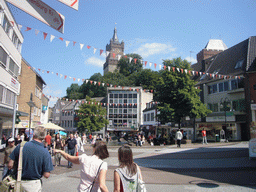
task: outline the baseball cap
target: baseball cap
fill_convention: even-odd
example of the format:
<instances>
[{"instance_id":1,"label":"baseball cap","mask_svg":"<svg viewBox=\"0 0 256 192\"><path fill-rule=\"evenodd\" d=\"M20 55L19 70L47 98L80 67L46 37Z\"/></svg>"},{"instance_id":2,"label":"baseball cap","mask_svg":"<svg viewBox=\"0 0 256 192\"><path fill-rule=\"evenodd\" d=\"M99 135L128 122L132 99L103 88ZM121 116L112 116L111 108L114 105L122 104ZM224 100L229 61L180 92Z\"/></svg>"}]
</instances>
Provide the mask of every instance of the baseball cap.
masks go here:
<instances>
[{"instance_id":1,"label":"baseball cap","mask_svg":"<svg viewBox=\"0 0 256 192\"><path fill-rule=\"evenodd\" d=\"M14 142L14 140L15 139L12 138L8 139L8 142Z\"/></svg>"}]
</instances>

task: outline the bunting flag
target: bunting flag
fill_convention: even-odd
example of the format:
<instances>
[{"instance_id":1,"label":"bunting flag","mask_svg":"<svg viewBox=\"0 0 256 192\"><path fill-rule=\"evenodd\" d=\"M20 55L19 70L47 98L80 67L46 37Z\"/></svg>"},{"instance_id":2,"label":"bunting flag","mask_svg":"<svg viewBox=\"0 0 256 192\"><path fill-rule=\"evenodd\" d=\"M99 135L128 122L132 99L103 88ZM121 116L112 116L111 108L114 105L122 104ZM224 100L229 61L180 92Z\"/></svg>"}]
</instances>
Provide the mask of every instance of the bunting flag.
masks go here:
<instances>
[{"instance_id":1,"label":"bunting flag","mask_svg":"<svg viewBox=\"0 0 256 192\"><path fill-rule=\"evenodd\" d=\"M56 36L52 35L50 37L50 42L52 42L55 37Z\"/></svg>"},{"instance_id":2,"label":"bunting flag","mask_svg":"<svg viewBox=\"0 0 256 192\"><path fill-rule=\"evenodd\" d=\"M28 28L24 31L28 31L32 29L33 28L27 27Z\"/></svg>"},{"instance_id":3,"label":"bunting flag","mask_svg":"<svg viewBox=\"0 0 256 192\"><path fill-rule=\"evenodd\" d=\"M35 35L39 35L38 34L40 31L36 29L35 30Z\"/></svg>"},{"instance_id":4,"label":"bunting flag","mask_svg":"<svg viewBox=\"0 0 256 192\"><path fill-rule=\"evenodd\" d=\"M145 61L145 68L147 64L147 61Z\"/></svg>"},{"instance_id":5,"label":"bunting flag","mask_svg":"<svg viewBox=\"0 0 256 192\"><path fill-rule=\"evenodd\" d=\"M44 39L45 40L48 34L44 32L43 31Z\"/></svg>"},{"instance_id":6,"label":"bunting flag","mask_svg":"<svg viewBox=\"0 0 256 192\"><path fill-rule=\"evenodd\" d=\"M129 57L129 61L131 64L132 58L132 57Z\"/></svg>"},{"instance_id":7,"label":"bunting flag","mask_svg":"<svg viewBox=\"0 0 256 192\"><path fill-rule=\"evenodd\" d=\"M100 56L102 54L104 50L100 49Z\"/></svg>"},{"instance_id":8,"label":"bunting flag","mask_svg":"<svg viewBox=\"0 0 256 192\"><path fill-rule=\"evenodd\" d=\"M75 46L76 42L74 40L73 42L73 46Z\"/></svg>"},{"instance_id":9,"label":"bunting flag","mask_svg":"<svg viewBox=\"0 0 256 192\"><path fill-rule=\"evenodd\" d=\"M94 54L95 54L97 49L96 48L92 48L94 49Z\"/></svg>"},{"instance_id":10,"label":"bunting flag","mask_svg":"<svg viewBox=\"0 0 256 192\"><path fill-rule=\"evenodd\" d=\"M69 45L70 41L66 41L66 47Z\"/></svg>"},{"instance_id":11,"label":"bunting flag","mask_svg":"<svg viewBox=\"0 0 256 192\"><path fill-rule=\"evenodd\" d=\"M136 65L137 60L138 59L134 58L134 62Z\"/></svg>"},{"instance_id":12,"label":"bunting flag","mask_svg":"<svg viewBox=\"0 0 256 192\"><path fill-rule=\"evenodd\" d=\"M80 49L82 50L84 46L84 44L80 44Z\"/></svg>"},{"instance_id":13,"label":"bunting flag","mask_svg":"<svg viewBox=\"0 0 256 192\"><path fill-rule=\"evenodd\" d=\"M87 44L87 48L90 49L92 47L88 45Z\"/></svg>"},{"instance_id":14,"label":"bunting flag","mask_svg":"<svg viewBox=\"0 0 256 192\"><path fill-rule=\"evenodd\" d=\"M65 40L61 37L58 38L62 41Z\"/></svg>"}]
</instances>

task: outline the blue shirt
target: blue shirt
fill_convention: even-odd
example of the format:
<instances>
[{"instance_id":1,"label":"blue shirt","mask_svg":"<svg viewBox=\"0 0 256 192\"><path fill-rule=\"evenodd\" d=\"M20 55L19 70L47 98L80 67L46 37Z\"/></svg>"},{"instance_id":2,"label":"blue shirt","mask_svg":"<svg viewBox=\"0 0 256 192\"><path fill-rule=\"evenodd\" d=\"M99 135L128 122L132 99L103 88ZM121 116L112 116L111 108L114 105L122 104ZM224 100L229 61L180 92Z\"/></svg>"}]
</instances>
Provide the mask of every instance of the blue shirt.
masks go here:
<instances>
[{"instance_id":1,"label":"blue shirt","mask_svg":"<svg viewBox=\"0 0 256 192\"><path fill-rule=\"evenodd\" d=\"M25 144L23 148L23 153L22 174L22 180L33 180L40 179L43 175L44 172L49 172L53 170L53 166L51 158L51 156L47 150L42 143L32 140L32 141L25 143ZM12 153L11 152L10 158L16 162L18 162L20 148L19 144Z\"/></svg>"}]
</instances>

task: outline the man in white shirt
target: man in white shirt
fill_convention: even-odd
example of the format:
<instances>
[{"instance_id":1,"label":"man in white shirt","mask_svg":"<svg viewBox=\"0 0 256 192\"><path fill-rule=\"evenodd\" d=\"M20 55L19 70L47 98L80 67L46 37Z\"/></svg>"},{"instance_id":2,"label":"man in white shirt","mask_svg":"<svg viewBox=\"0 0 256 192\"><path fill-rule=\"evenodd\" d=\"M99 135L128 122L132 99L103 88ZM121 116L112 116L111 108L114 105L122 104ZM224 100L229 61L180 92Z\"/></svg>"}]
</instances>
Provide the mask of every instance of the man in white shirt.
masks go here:
<instances>
[{"instance_id":1,"label":"man in white shirt","mask_svg":"<svg viewBox=\"0 0 256 192\"><path fill-rule=\"evenodd\" d=\"M176 133L177 147L180 147L181 143L181 140L183 137L182 133L179 128L178 131Z\"/></svg>"}]
</instances>

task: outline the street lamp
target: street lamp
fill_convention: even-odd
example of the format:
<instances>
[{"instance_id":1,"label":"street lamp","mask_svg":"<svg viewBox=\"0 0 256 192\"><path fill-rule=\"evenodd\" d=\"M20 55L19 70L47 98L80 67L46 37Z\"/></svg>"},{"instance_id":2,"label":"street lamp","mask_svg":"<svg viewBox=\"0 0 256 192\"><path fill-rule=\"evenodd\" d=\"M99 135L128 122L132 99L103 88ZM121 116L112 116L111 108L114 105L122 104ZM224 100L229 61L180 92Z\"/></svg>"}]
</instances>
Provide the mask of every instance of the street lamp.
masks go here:
<instances>
[{"instance_id":1,"label":"street lamp","mask_svg":"<svg viewBox=\"0 0 256 192\"><path fill-rule=\"evenodd\" d=\"M31 92L30 101L26 103L29 105L30 109L30 113L29 126L29 141L30 139L30 133L31 129L30 131L31 127L31 113L32 107L35 107L35 104L32 100L32 98L33 96Z\"/></svg>"},{"instance_id":2,"label":"street lamp","mask_svg":"<svg viewBox=\"0 0 256 192\"><path fill-rule=\"evenodd\" d=\"M225 127L227 130L226 116L226 112L229 111L230 111L230 101L227 97L225 98L221 98L220 103L225 113Z\"/></svg>"}]
</instances>

